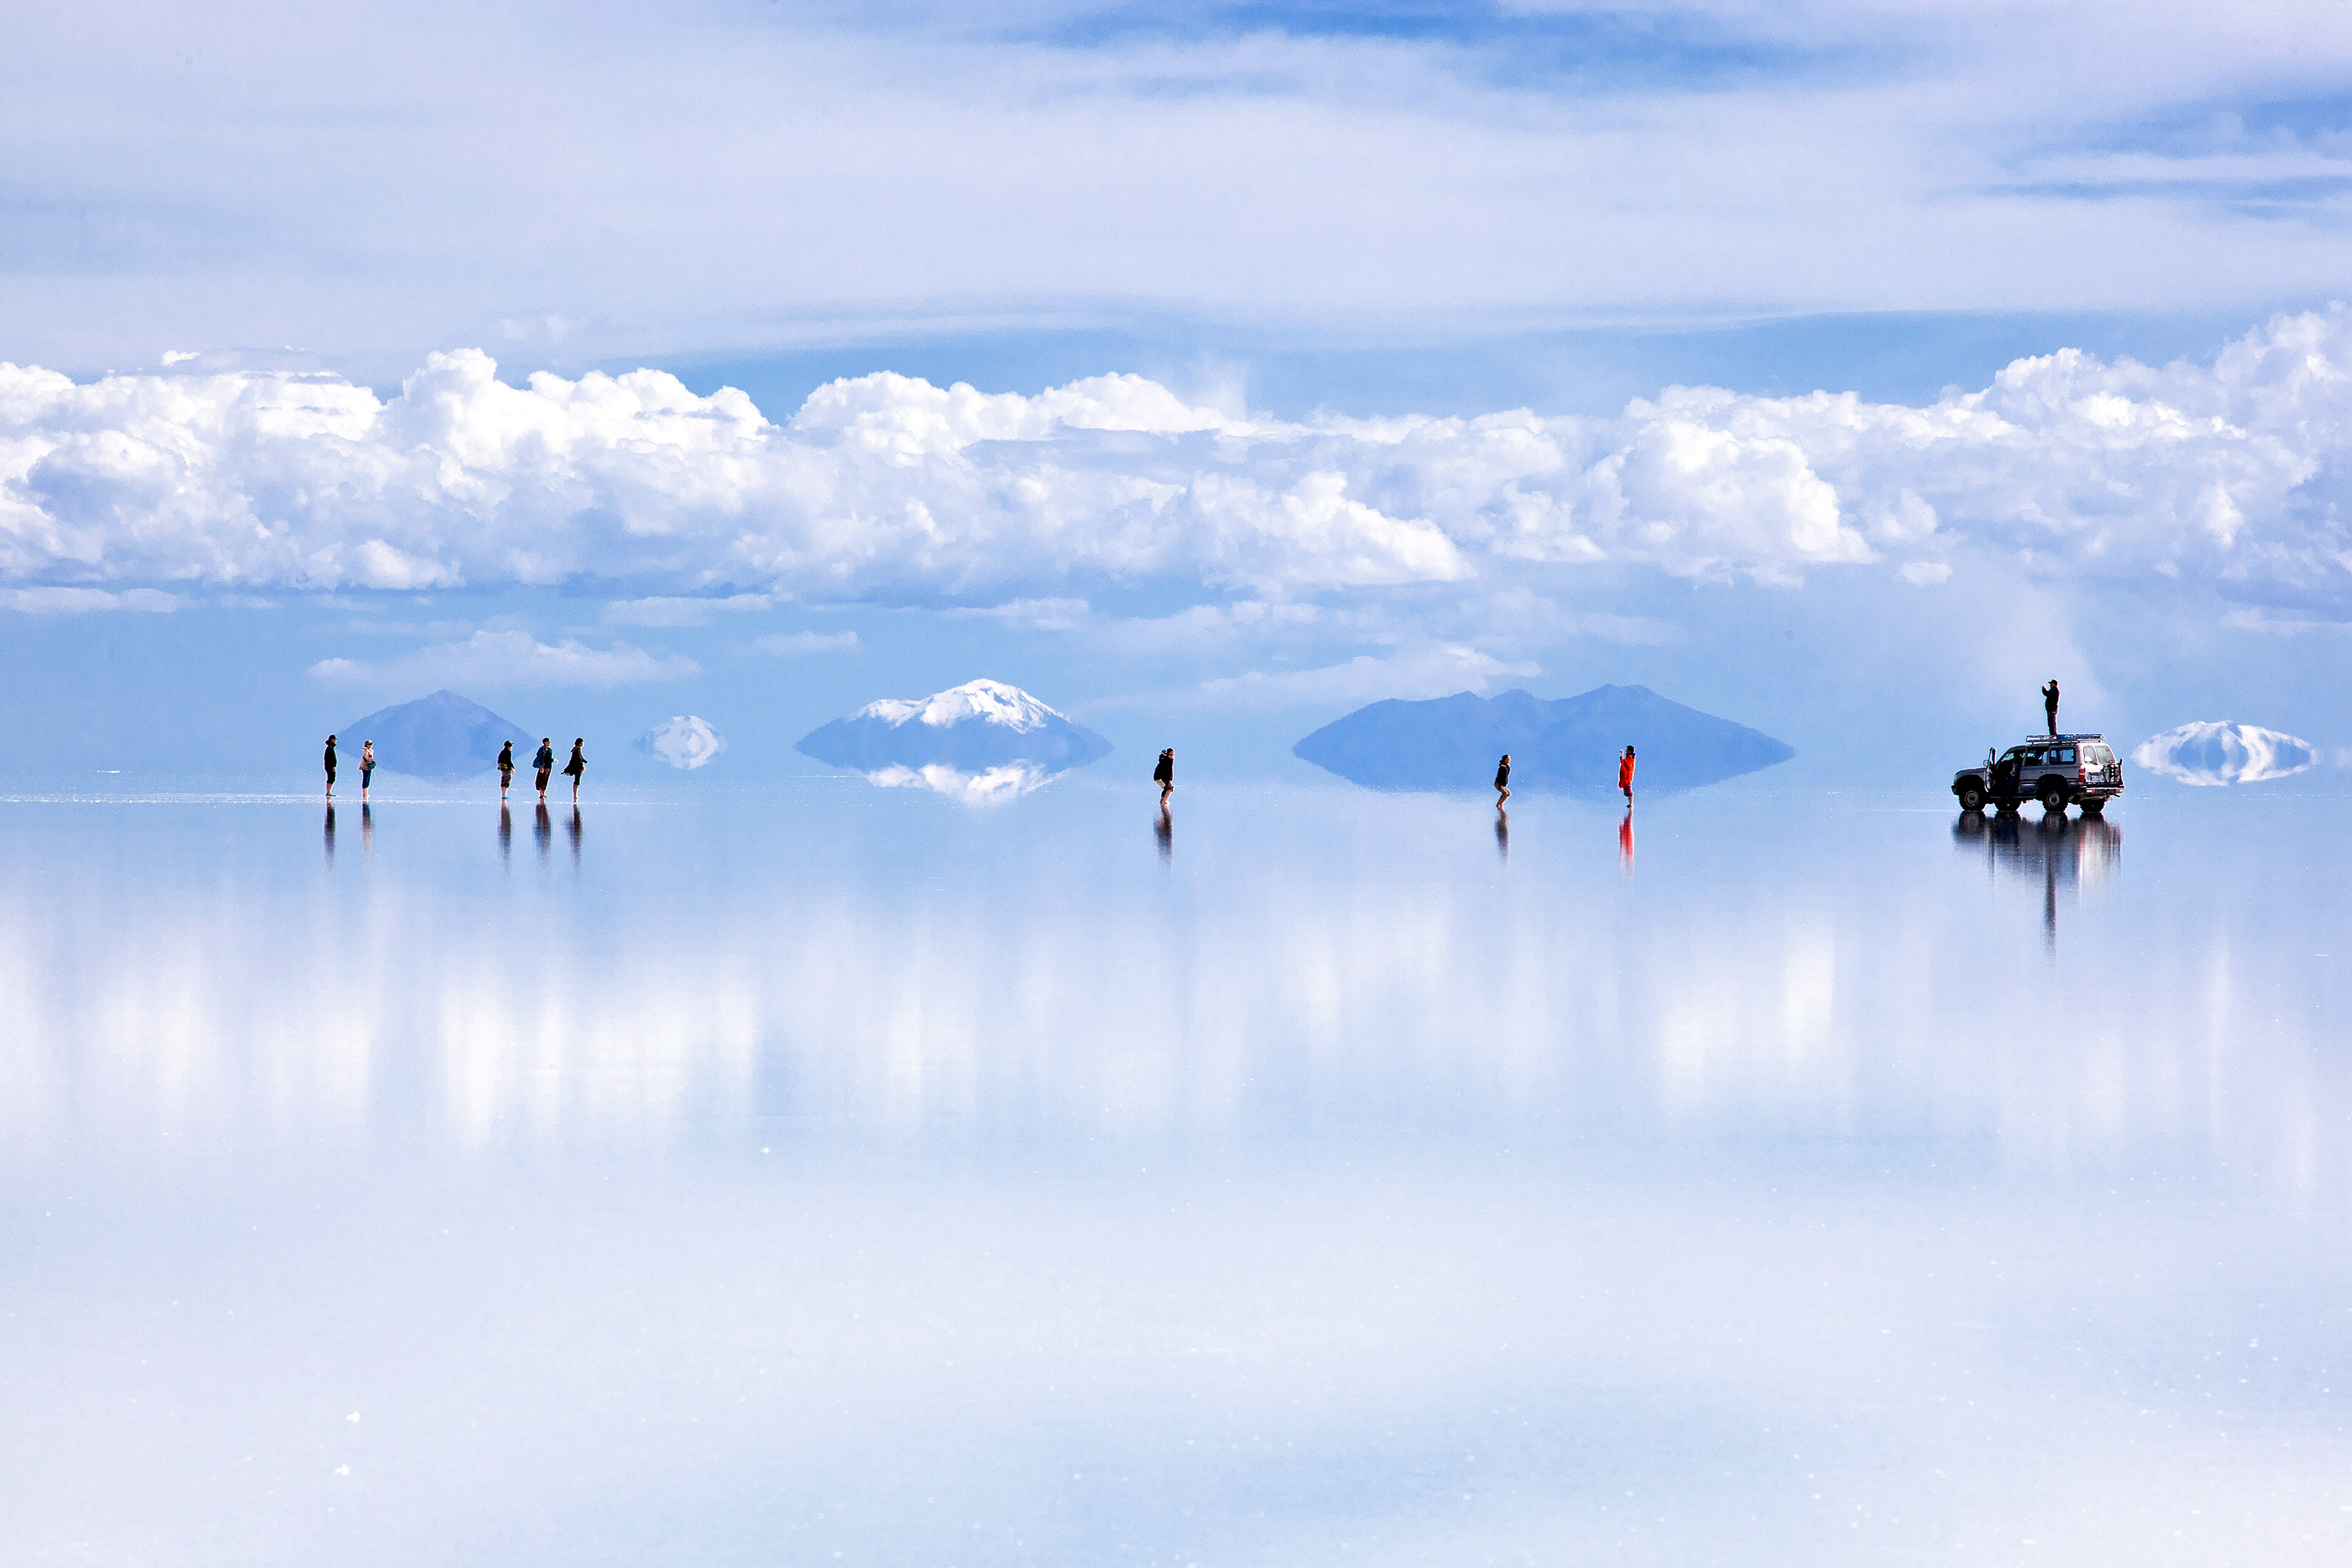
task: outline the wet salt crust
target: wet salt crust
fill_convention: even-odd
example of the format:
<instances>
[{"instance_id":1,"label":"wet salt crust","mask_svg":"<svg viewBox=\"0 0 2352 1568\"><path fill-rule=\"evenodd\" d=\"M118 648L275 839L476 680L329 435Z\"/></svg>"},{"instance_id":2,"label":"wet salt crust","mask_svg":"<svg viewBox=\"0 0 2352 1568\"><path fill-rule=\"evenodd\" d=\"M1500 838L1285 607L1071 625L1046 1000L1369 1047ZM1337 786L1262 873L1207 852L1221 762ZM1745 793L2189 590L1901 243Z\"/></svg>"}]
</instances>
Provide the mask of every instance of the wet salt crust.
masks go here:
<instances>
[{"instance_id":1,"label":"wet salt crust","mask_svg":"<svg viewBox=\"0 0 2352 1568\"><path fill-rule=\"evenodd\" d=\"M1151 793L1067 780L991 811L856 782L535 814L442 805L340 810L331 843L317 801L0 803L0 1289L8 1409L0 1500L16 1560L238 1564L952 1563L2331 1563L2352 1539L2352 1439L2346 1432L2347 1110L2342 802L2312 795L2137 795L2098 829L1726 787L1619 812L1570 800L1516 800L1504 835L1484 803L1353 791L1186 789L1162 855Z\"/></svg>"}]
</instances>

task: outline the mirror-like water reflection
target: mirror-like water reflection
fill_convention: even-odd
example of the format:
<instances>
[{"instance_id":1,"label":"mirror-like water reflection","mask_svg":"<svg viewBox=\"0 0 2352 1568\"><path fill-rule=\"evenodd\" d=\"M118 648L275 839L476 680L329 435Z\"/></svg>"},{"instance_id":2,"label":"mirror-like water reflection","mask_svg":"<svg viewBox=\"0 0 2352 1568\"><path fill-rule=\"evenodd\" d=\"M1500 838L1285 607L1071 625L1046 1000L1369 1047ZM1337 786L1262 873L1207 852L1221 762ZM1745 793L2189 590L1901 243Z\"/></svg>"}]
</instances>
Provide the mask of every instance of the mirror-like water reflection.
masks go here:
<instances>
[{"instance_id":1,"label":"mirror-like water reflection","mask_svg":"<svg viewBox=\"0 0 2352 1568\"><path fill-rule=\"evenodd\" d=\"M2343 862L2325 801L2154 803L2104 823L1852 808L1756 792L1665 800L1622 810L1319 791L1192 791L1176 826L1152 798L1069 784L984 815L851 781L748 798L615 804L533 817L536 862L513 867L505 812L375 802L357 857L303 847L316 804L0 804L0 1138L12 1175L6 1342L29 1424L0 1499L50 1556L163 1542L168 1562L359 1562L1186 1561L2015 1561L2029 1537L2063 1560L2336 1561L2352 1526L2341 1396L2352 1081L2340 1049Z\"/></svg>"}]
</instances>

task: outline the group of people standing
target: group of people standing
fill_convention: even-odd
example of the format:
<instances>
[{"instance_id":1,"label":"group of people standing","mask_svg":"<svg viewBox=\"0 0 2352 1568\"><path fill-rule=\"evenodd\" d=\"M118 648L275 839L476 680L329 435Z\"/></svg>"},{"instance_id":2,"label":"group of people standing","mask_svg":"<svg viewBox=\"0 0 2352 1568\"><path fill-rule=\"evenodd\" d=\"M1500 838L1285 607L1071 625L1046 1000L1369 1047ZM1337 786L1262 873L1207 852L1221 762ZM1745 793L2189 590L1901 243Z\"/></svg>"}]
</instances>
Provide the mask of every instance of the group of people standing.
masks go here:
<instances>
[{"instance_id":1,"label":"group of people standing","mask_svg":"<svg viewBox=\"0 0 2352 1568\"><path fill-rule=\"evenodd\" d=\"M556 765L551 738L543 737L532 760L538 798L542 804ZM576 804L586 767L583 738L575 738L568 762L561 771L572 781L572 801ZM503 743L496 763L499 776L501 804L506 802L516 766L511 741ZM338 774L338 737L331 733L326 740L323 759L327 798L332 799ZM362 802L367 799L368 788L377 763L372 739L364 741L360 759Z\"/></svg>"},{"instance_id":2,"label":"group of people standing","mask_svg":"<svg viewBox=\"0 0 2352 1568\"><path fill-rule=\"evenodd\" d=\"M1627 806L1631 807L1633 800L1633 784L1636 763L1635 749L1629 743L1618 760L1617 787L1622 792ZM1499 761L1493 786L1497 792L1497 808L1500 812L1511 795L1509 781L1512 763L1510 754L1504 752Z\"/></svg>"},{"instance_id":3,"label":"group of people standing","mask_svg":"<svg viewBox=\"0 0 2352 1568\"><path fill-rule=\"evenodd\" d=\"M532 760L538 798L543 802L554 766L554 757L550 738L543 737ZM580 785L585 773L584 739L575 738L569 759L562 771L572 781L572 800L577 804ZM513 742L503 743L497 763L500 780L500 800L505 802L516 766L513 754Z\"/></svg>"}]
</instances>

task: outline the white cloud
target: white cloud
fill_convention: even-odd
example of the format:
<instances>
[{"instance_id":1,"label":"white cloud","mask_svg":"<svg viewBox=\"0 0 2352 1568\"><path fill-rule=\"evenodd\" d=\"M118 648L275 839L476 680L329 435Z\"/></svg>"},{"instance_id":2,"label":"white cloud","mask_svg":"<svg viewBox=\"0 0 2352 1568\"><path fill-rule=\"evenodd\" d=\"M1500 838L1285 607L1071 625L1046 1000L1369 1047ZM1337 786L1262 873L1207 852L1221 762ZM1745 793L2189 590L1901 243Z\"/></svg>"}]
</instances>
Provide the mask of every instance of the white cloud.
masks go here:
<instances>
[{"instance_id":1,"label":"white cloud","mask_svg":"<svg viewBox=\"0 0 2352 1568\"><path fill-rule=\"evenodd\" d=\"M858 647L858 636L853 629L838 633L825 634L810 631L784 634L770 634L755 638L751 646L756 651L781 657L795 657L827 652L852 650Z\"/></svg>"},{"instance_id":2,"label":"white cloud","mask_svg":"<svg viewBox=\"0 0 2352 1568\"><path fill-rule=\"evenodd\" d=\"M704 766L726 749L726 742L707 721L695 715L674 716L639 738L637 747L675 768L691 770Z\"/></svg>"},{"instance_id":3,"label":"white cloud","mask_svg":"<svg viewBox=\"0 0 2352 1568\"><path fill-rule=\"evenodd\" d=\"M1070 630L1087 622L1091 610L1087 600L1072 598L1018 599L987 607L952 607L940 612L949 618L984 618L1024 629Z\"/></svg>"},{"instance_id":4,"label":"white cloud","mask_svg":"<svg viewBox=\"0 0 2352 1568\"><path fill-rule=\"evenodd\" d=\"M68 615L103 611L173 612L184 602L170 594L150 589L131 589L119 592L79 587L37 586L0 591L0 608L34 615Z\"/></svg>"},{"instance_id":5,"label":"white cloud","mask_svg":"<svg viewBox=\"0 0 2352 1568\"><path fill-rule=\"evenodd\" d=\"M2134 762L2151 770L2190 784L2210 786L2267 781L2298 774L2316 765L2317 752L2307 741L2279 731L2225 721L2188 723L2149 738L2132 752Z\"/></svg>"},{"instance_id":6,"label":"white cloud","mask_svg":"<svg viewBox=\"0 0 2352 1568\"><path fill-rule=\"evenodd\" d=\"M1189 405L1137 376L1104 376L1024 398L879 374L820 389L788 423L770 423L740 392L698 396L660 372L501 384L480 353L436 354L390 400L318 374L247 372L72 381L49 372L0 365L0 578L302 587L548 584L588 574L677 589L606 606L614 624L686 625L801 595L958 604L997 591L1007 624L1073 625L1088 613L1075 586L1150 583L1275 603L1345 588L1468 584L1493 595L1534 571L1638 567L1695 581L1794 584L1820 573L1874 573L1928 586L1978 557L2035 578L2195 582L2226 596L2291 598L2322 618L2352 619L2352 310L2336 309L2273 321L2203 365L2107 364L2073 351L2013 363L1988 387L1916 408L1829 394L1769 399L1707 388L1670 388L1612 420L1531 415L1254 423Z\"/></svg>"},{"instance_id":7,"label":"white cloud","mask_svg":"<svg viewBox=\"0 0 2352 1568\"><path fill-rule=\"evenodd\" d=\"M605 688L682 679L698 673L699 667L688 658L656 655L621 641L597 650L571 638L553 645L540 643L528 633L512 630L478 630L465 641L426 647L387 661L359 661L339 658L319 661L309 671L314 678L333 681L404 684L427 688L478 686Z\"/></svg>"},{"instance_id":8,"label":"white cloud","mask_svg":"<svg viewBox=\"0 0 2352 1568\"><path fill-rule=\"evenodd\" d=\"M1081 710L1183 708L1272 710L1341 705L1351 706L1391 698L1412 700L1499 689L1507 681L1535 678L1542 673L1538 664L1504 661L1473 647L1444 643L1402 650L1387 658L1362 655L1339 664L1297 671L1258 671L1205 680L1190 689L1138 694L1085 705Z\"/></svg>"},{"instance_id":9,"label":"white cloud","mask_svg":"<svg viewBox=\"0 0 2352 1568\"><path fill-rule=\"evenodd\" d=\"M650 597L606 604L602 618L609 624L657 627L686 627L710 625L719 615L768 610L776 602L771 595L739 594L722 597Z\"/></svg>"}]
</instances>

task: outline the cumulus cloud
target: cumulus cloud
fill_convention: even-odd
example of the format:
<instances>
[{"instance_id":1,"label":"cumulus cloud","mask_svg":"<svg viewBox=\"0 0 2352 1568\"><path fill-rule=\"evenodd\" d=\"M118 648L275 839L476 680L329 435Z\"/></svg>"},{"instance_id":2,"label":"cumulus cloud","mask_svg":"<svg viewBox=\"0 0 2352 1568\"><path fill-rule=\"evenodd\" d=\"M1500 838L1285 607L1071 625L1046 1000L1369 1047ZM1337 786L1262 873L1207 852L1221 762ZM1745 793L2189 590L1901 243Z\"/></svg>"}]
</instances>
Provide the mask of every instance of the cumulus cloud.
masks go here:
<instances>
[{"instance_id":1,"label":"cumulus cloud","mask_svg":"<svg viewBox=\"0 0 2352 1568\"><path fill-rule=\"evenodd\" d=\"M853 650L858 647L858 636L853 629L828 634L807 631L785 634L770 634L755 638L751 646L760 652L781 657L796 657L826 652Z\"/></svg>"},{"instance_id":2,"label":"cumulus cloud","mask_svg":"<svg viewBox=\"0 0 2352 1568\"><path fill-rule=\"evenodd\" d=\"M428 687L485 686L606 688L680 679L699 673L698 664L682 656L654 654L622 641L599 650L572 639L547 645L522 631L484 629L461 641L426 647L392 659L378 661L330 658L312 665L310 673L315 678L331 681L412 684Z\"/></svg>"},{"instance_id":3,"label":"cumulus cloud","mask_svg":"<svg viewBox=\"0 0 2352 1568\"><path fill-rule=\"evenodd\" d=\"M1363 655L1339 664L1301 670L1248 672L1239 676L1215 678L1181 690L1141 693L1087 705L1088 711L1130 709L1193 708L1276 710L1302 707L1352 706L1390 698L1416 699L1498 689L1506 682L1541 675L1540 665L1505 661L1468 645L1441 644L1402 650L1387 657Z\"/></svg>"},{"instance_id":4,"label":"cumulus cloud","mask_svg":"<svg viewBox=\"0 0 2352 1568\"><path fill-rule=\"evenodd\" d=\"M1083 614L1079 585L1160 583L1276 602L1348 588L1509 583L1530 568L1643 567L1692 581L1793 584L1820 573L1877 573L1927 589L1987 561L2041 578L2196 582L2246 605L2292 605L2315 619L2351 619L2352 311L2340 309L2278 319L2202 365L2107 363L2074 351L2015 362L1985 388L1915 407L1825 393L1782 399L1672 387L1610 419L1501 413L1476 417L1256 422L1190 405L1142 377L1102 375L1028 397L878 374L820 387L788 421L772 424L739 391L699 396L656 371L504 384L478 351L434 355L392 400L320 374L252 372L107 378L82 385L47 371L0 366L0 581L64 587L145 583L412 588L633 579L670 591L607 606L614 624L685 625L810 595L952 604L1003 592L1007 621L1045 626Z\"/></svg>"},{"instance_id":5,"label":"cumulus cloud","mask_svg":"<svg viewBox=\"0 0 2352 1568\"><path fill-rule=\"evenodd\" d=\"M692 597L657 596L606 604L602 616L606 623L650 627L687 627L710 625L720 614L769 610L776 601L770 595L739 594L726 596Z\"/></svg>"},{"instance_id":6,"label":"cumulus cloud","mask_svg":"<svg viewBox=\"0 0 2352 1568\"><path fill-rule=\"evenodd\" d=\"M706 720L695 715L674 716L638 738L637 748L675 768L689 771L705 765L726 749L726 742Z\"/></svg>"},{"instance_id":7,"label":"cumulus cloud","mask_svg":"<svg viewBox=\"0 0 2352 1568\"><path fill-rule=\"evenodd\" d=\"M131 611L168 614L181 607L183 601L173 595L151 589L131 589L120 592L78 587L44 586L0 590L0 608L33 615L64 615L107 611Z\"/></svg>"},{"instance_id":8,"label":"cumulus cloud","mask_svg":"<svg viewBox=\"0 0 2352 1568\"><path fill-rule=\"evenodd\" d=\"M2292 734L2235 722L2204 721L2185 724L2149 738L2133 752L2133 760L2143 767L2187 784L2208 786L2260 782L2290 776L2312 769L2318 760L2315 747Z\"/></svg>"}]
</instances>

